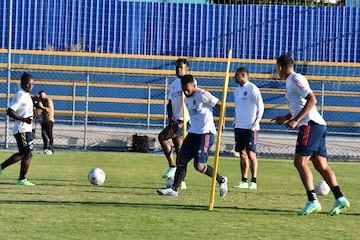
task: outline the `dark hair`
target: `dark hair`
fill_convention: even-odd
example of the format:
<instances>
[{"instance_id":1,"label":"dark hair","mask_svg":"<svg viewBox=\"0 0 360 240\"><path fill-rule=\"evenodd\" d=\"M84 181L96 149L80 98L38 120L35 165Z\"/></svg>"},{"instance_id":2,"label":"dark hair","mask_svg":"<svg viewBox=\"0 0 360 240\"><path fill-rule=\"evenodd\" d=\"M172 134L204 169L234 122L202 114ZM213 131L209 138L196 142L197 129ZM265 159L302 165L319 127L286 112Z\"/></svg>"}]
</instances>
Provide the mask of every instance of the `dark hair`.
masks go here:
<instances>
[{"instance_id":1,"label":"dark hair","mask_svg":"<svg viewBox=\"0 0 360 240\"><path fill-rule=\"evenodd\" d=\"M292 67L294 66L294 62L292 58L291 57L291 56L286 55L282 55L277 58L277 65L281 66L279 67L287 68Z\"/></svg>"},{"instance_id":2,"label":"dark hair","mask_svg":"<svg viewBox=\"0 0 360 240\"><path fill-rule=\"evenodd\" d=\"M179 64L186 64L184 65L189 66L189 61L188 63L187 59L183 58L178 58L180 59L177 59L175 64L176 64L177 67Z\"/></svg>"},{"instance_id":3,"label":"dark hair","mask_svg":"<svg viewBox=\"0 0 360 240\"><path fill-rule=\"evenodd\" d=\"M188 75L181 76L181 84L183 85L187 85L189 83L194 83L194 79L193 76L188 74Z\"/></svg>"},{"instance_id":4,"label":"dark hair","mask_svg":"<svg viewBox=\"0 0 360 240\"><path fill-rule=\"evenodd\" d=\"M31 79L33 78L32 75L26 72L25 71L21 77L21 82L22 84L26 83Z\"/></svg>"},{"instance_id":5,"label":"dark hair","mask_svg":"<svg viewBox=\"0 0 360 240\"><path fill-rule=\"evenodd\" d=\"M40 90L38 94L41 95L39 94L45 93L47 93L43 90Z\"/></svg>"},{"instance_id":6,"label":"dark hair","mask_svg":"<svg viewBox=\"0 0 360 240\"><path fill-rule=\"evenodd\" d=\"M238 73L245 72L248 76L249 74L249 73L248 69L244 67L241 67L237 69L236 72Z\"/></svg>"}]
</instances>

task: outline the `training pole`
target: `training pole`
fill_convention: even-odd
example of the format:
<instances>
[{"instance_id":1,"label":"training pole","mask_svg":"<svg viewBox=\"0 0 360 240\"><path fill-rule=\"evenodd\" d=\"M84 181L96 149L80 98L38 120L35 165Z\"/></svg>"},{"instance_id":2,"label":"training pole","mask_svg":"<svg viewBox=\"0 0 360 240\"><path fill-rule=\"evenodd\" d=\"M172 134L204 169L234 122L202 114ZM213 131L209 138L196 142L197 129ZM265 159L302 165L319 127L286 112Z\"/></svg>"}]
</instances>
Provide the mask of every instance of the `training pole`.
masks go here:
<instances>
[{"instance_id":1,"label":"training pole","mask_svg":"<svg viewBox=\"0 0 360 240\"><path fill-rule=\"evenodd\" d=\"M219 155L220 149L221 135L224 124L225 109L227 93L228 88L229 78L230 65L232 57L232 49L230 49L228 53L228 57L225 75L223 89L222 98L222 102L220 112L218 127L218 131L216 145L215 155L213 169L212 183L210 196L209 205L209 211L212 211L214 207L215 190L216 186L216 178L218 166Z\"/></svg>"},{"instance_id":2,"label":"training pole","mask_svg":"<svg viewBox=\"0 0 360 240\"><path fill-rule=\"evenodd\" d=\"M182 98L183 114L183 136L182 134L183 140L184 140L187 134L187 123L188 119L187 118L188 114L187 112L187 108L185 104L185 96L183 90L182 93ZM182 64L182 69L183 75L187 74L185 70L186 69L186 65L184 64Z\"/></svg>"}]
</instances>

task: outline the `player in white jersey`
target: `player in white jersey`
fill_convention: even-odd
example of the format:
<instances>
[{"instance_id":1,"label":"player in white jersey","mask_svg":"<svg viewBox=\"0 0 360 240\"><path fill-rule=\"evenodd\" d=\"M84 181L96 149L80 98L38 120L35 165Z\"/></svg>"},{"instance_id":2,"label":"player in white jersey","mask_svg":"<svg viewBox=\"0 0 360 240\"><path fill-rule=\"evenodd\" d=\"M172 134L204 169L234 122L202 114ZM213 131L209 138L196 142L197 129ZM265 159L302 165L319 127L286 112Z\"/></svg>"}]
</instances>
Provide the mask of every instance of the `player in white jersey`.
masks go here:
<instances>
[{"instance_id":1,"label":"player in white jersey","mask_svg":"<svg viewBox=\"0 0 360 240\"><path fill-rule=\"evenodd\" d=\"M234 95L235 107L235 119L234 123L235 145L235 151L240 152L240 160L241 180L238 185L234 186L234 188L241 188L253 190L257 190L257 181L256 183L258 168L258 163L256 155L257 133L260 128L260 121L263 115L264 109L263 101L260 90L256 85L249 81L249 71L243 67L237 69L235 73L235 80L237 84ZM248 183L248 179L249 163L252 177L250 184Z\"/></svg>"},{"instance_id":2,"label":"player in white jersey","mask_svg":"<svg viewBox=\"0 0 360 240\"><path fill-rule=\"evenodd\" d=\"M21 89L17 92L12 100L8 109L7 110L7 115L15 120L13 128L13 134L16 139L19 152L14 154L0 165L0 175L5 168L21 160L19 178L16 183L19 185L25 185L27 186L36 185L27 180L26 175L29 168L32 157L33 145L32 129L33 111L33 102L31 98L30 93L34 85L34 81L32 76L28 73L24 73L21 78Z\"/></svg>"},{"instance_id":3,"label":"player in white jersey","mask_svg":"<svg viewBox=\"0 0 360 240\"><path fill-rule=\"evenodd\" d=\"M313 175L308 165L309 160L311 160L315 168L321 175L330 187L335 199L334 207L329 211L329 215L335 215L340 213L350 207L350 203L345 197L341 191L337 181L336 175L327 163L326 139L326 125L325 121L316 109L316 98L306 78L302 75L294 71L294 63L291 56L283 55L277 58L277 70L280 77L286 81L286 96L290 111L287 115L275 117L272 121L279 124L283 124L292 129L299 127L297 143L295 153L294 164L299 174L307 194L308 201L304 208L297 213L300 215L306 215L321 211L321 206L314 190Z\"/></svg>"},{"instance_id":4,"label":"player in white jersey","mask_svg":"<svg viewBox=\"0 0 360 240\"><path fill-rule=\"evenodd\" d=\"M190 116L191 125L188 131L188 134L183 143L177 162L175 177L172 187L164 189L157 189L158 195L173 196L178 196L178 190L182 179L186 176L187 166L188 162L194 157L194 166L196 170L210 177L213 175L213 168L207 164L208 155L210 151L211 147L214 142L214 137L216 133L216 129L213 117L213 107L217 107L220 111L221 103L218 98L215 97L208 92L196 87L195 81L191 75L185 75L181 77L182 89L186 98L185 99L185 103L188 109ZM220 196L225 196L227 192L227 178L217 174L216 178L220 186Z\"/></svg>"},{"instance_id":5,"label":"player in white jersey","mask_svg":"<svg viewBox=\"0 0 360 240\"><path fill-rule=\"evenodd\" d=\"M188 72L189 66L188 61L184 58L179 58L176 62L176 74L178 78L171 83L168 95L167 113L168 117L168 125L158 134L158 139L166 157L168 164L169 168L162 176L162 178L173 178L176 170L176 163L174 160L172 147L169 142L169 139L171 139L173 143L177 159L182 145L183 139L183 129L184 123L182 93L181 82L180 77L184 75ZM184 189L187 187L183 180L181 188ZM189 117L185 116L185 119L189 119Z\"/></svg>"}]
</instances>

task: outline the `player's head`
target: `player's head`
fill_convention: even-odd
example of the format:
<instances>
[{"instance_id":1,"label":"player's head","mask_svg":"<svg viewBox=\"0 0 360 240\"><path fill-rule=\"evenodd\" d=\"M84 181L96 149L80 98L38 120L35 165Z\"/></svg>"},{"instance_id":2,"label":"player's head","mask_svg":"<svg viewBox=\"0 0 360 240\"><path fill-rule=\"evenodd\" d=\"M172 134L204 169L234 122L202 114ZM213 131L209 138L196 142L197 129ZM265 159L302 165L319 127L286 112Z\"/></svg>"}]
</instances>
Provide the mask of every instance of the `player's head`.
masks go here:
<instances>
[{"instance_id":1,"label":"player's head","mask_svg":"<svg viewBox=\"0 0 360 240\"><path fill-rule=\"evenodd\" d=\"M235 75L234 77L236 82L240 84L242 87L247 81L248 83L249 77L249 73L248 69L244 67L241 67L236 70Z\"/></svg>"},{"instance_id":2,"label":"player's head","mask_svg":"<svg viewBox=\"0 0 360 240\"><path fill-rule=\"evenodd\" d=\"M189 97L195 92L196 88L195 80L194 80L193 76L188 74L188 75L181 76L181 83L183 92L186 97Z\"/></svg>"},{"instance_id":3,"label":"player's head","mask_svg":"<svg viewBox=\"0 0 360 240\"><path fill-rule=\"evenodd\" d=\"M281 78L285 79L290 73L294 71L294 62L292 58L290 56L286 55L282 55L277 58L276 66L277 70L277 71L280 77Z\"/></svg>"},{"instance_id":4,"label":"player's head","mask_svg":"<svg viewBox=\"0 0 360 240\"><path fill-rule=\"evenodd\" d=\"M176 75L180 78L182 76L186 75L188 71L189 65L189 61L188 63L187 59L183 58L179 58L179 60L178 58L175 64L176 66Z\"/></svg>"},{"instance_id":5,"label":"player's head","mask_svg":"<svg viewBox=\"0 0 360 240\"><path fill-rule=\"evenodd\" d=\"M21 88L25 91L30 93L33 88L34 84L33 76L28 73L24 72L22 76L21 77Z\"/></svg>"}]
</instances>

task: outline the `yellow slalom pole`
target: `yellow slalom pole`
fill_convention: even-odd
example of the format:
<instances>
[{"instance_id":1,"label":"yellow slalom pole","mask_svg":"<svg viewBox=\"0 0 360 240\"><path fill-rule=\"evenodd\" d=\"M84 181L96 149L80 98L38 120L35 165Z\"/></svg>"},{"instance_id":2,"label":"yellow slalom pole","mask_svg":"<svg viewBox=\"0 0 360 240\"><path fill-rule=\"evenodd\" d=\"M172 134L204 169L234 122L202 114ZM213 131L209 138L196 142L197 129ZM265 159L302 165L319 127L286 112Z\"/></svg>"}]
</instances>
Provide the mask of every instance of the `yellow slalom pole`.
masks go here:
<instances>
[{"instance_id":1,"label":"yellow slalom pole","mask_svg":"<svg viewBox=\"0 0 360 240\"><path fill-rule=\"evenodd\" d=\"M230 49L228 53L228 58L225 75L223 88L222 99L222 103L221 107L220 112L218 127L218 131L216 145L215 155L213 169L212 183L210 196L209 205L209 211L212 211L214 207L215 190L216 186L216 178L218 166L220 147L221 136L224 123L225 109L227 93L228 88L229 78L230 65L232 57L232 49Z\"/></svg>"},{"instance_id":2,"label":"yellow slalom pole","mask_svg":"<svg viewBox=\"0 0 360 240\"><path fill-rule=\"evenodd\" d=\"M188 115L187 108L184 101L185 97L184 93L182 91L182 98L183 114L183 136L182 134L183 140L184 140L187 134L187 127ZM186 72L186 68L185 64L182 64L182 69L183 75L187 74Z\"/></svg>"}]
</instances>

